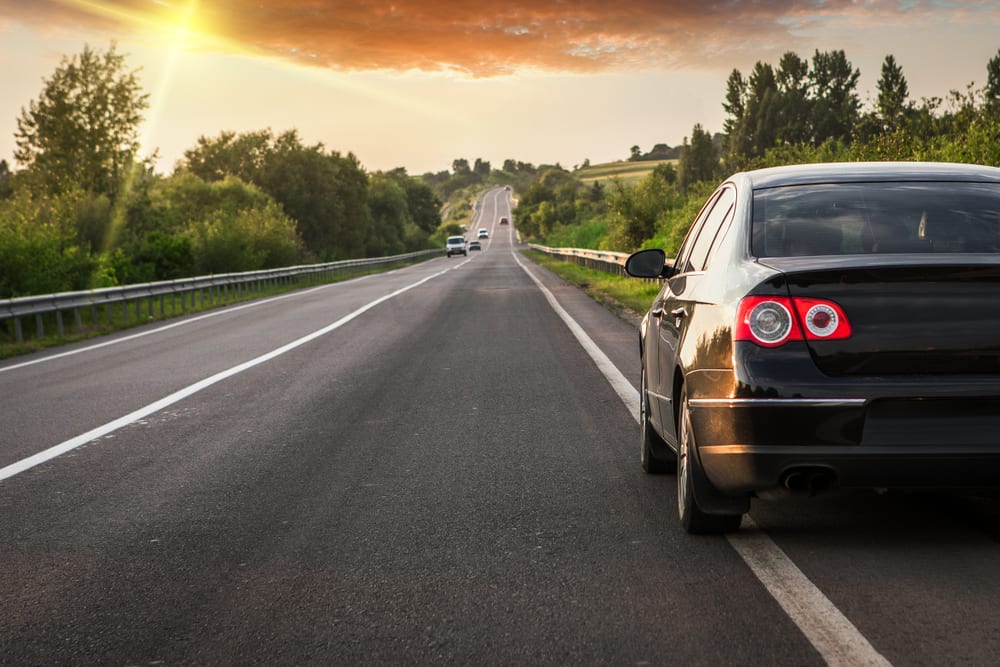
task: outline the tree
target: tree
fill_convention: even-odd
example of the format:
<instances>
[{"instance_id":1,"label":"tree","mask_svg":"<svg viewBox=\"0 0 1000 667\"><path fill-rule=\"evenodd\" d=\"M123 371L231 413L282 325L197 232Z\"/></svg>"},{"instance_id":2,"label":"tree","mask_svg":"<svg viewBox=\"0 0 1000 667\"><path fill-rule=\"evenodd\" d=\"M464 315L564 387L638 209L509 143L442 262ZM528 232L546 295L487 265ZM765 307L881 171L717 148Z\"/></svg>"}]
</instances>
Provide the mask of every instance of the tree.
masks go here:
<instances>
[{"instance_id":1,"label":"tree","mask_svg":"<svg viewBox=\"0 0 1000 667\"><path fill-rule=\"evenodd\" d=\"M227 176L236 176L247 182L254 182L269 155L274 137L269 129L240 134L230 131L224 131L216 138L198 137L196 147L185 151L186 168L207 182L221 181Z\"/></svg>"},{"instance_id":2,"label":"tree","mask_svg":"<svg viewBox=\"0 0 1000 667\"><path fill-rule=\"evenodd\" d=\"M407 175L404 168L391 173L406 194L407 202L410 217L416 226L428 234L435 232L442 222L440 213L442 202L428 185Z\"/></svg>"},{"instance_id":3,"label":"tree","mask_svg":"<svg viewBox=\"0 0 1000 667\"><path fill-rule=\"evenodd\" d=\"M287 214L293 218L307 248L323 260L364 256L371 220L367 205L368 177L353 154L343 156L335 152L326 152L321 144L306 146L302 144L295 131L288 131L278 137L256 183L279 202Z\"/></svg>"},{"instance_id":4,"label":"tree","mask_svg":"<svg viewBox=\"0 0 1000 667\"><path fill-rule=\"evenodd\" d=\"M212 183L233 176L257 186L273 197L295 221L307 249L321 259L363 256L369 232L370 216L367 207L368 178L353 155L344 157L335 152L327 152L321 144L305 146L295 130L290 130L276 136L269 130L238 134L223 132L216 138L200 137L196 147L185 152L185 161L182 168Z\"/></svg>"},{"instance_id":5,"label":"tree","mask_svg":"<svg viewBox=\"0 0 1000 667\"><path fill-rule=\"evenodd\" d=\"M728 150L735 155L745 155L750 151L746 142L747 134L744 130L746 109L747 89L747 84L739 70L734 68L727 80L727 88L723 108L730 115L724 120L723 129L728 138Z\"/></svg>"},{"instance_id":6,"label":"tree","mask_svg":"<svg viewBox=\"0 0 1000 667\"><path fill-rule=\"evenodd\" d=\"M851 132L859 118L860 102L856 90L860 73L858 69L853 69L843 50L820 53L817 49L814 54L810 76L810 86L814 101L812 117L813 143L819 144L828 139L846 140L850 138Z\"/></svg>"},{"instance_id":7,"label":"tree","mask_svg":"<svg viewBox=\"0 0 1000 667\"><path fill-rule=\"evenodd\" d=\"M9 198L13 194L12 175L6 160L0 160L0 200Z\"/></svg>"},{"instance_id":8,"label":"tree","mask_svg":"<svg viewBox=\"0 0 1000 667\"><path fill-rule=\"evenodd\" d=\"M629 161L634 161L638 160L641 156L641 148L637 145L633 145L630 149L630 154Z\"/></svg>"},{"instance_id":9,"label":"tree","mask_svg":"<svg viewBox=\"0 0 1000 667\"><path fill-rule=\"evenodd\" d=\"M812 104L809 98L808 81L809 64L793 52L786 52L781 58L776 74L778 98L776 137L779 142L793 144L808 141L811 135L809 118Z\"/></svg>"},{"instance_id":10,"label":"tree","mask_svg":"<svg viewBox=\"0 0 1000 667\"><path fill-rule=\"evenodd\" d=\"M489 176L491 170L491 166L489 161L485 161L480 158L476 158L473 169L473 173L485 178Z\"/></svg>"},{"instance_id":11,"label":"tree","mask_svg":"<svg viewBox=\"0 0 1000 667\"><path fill-rule=\"evenodd\" d=\"M383 256L402 253L405 249L404 238L406 226L413 224L409 211L406 192L393 177L383 174L376 174L371 177L368 195L368 205L371 213L372 225L366 243L366 257Z\"/></svg>"},{"instance_id":12,"label":"tree","mask_svg":"<svg viewBox=\"0 0 1000 667\"><path fill-rule=\"evenodd\" d=\"M988 61L987 68L987 81L984 92L986 109L993 114L1000 116L1000 50L998 50L997 55Z\"/></svg>"},{"instance_id":13,"label":"tree","mask_svg":"<svg viewBox=\"0 0 1000 667\"><path fill-rule=\"evenodd\" d=\"M722 106L732 115L723 123L729 138L730 153L739 158L762 155L764 151L773 146L777 139L779 99L774 69L771 65L758 61L749 77L745 81L738 70L733 70L727 82L726 102Z\"/></svg>"},{"instance_id":14,"label":"tree","mask_svg":"<svg viewBox=\"0 0 1000 667\"><path fill-rule=\"evenodd\" d=\"M148 95L141 92L136 70L129 72L125 70L125 60L113 43L107 51L100 52L86 46L81 54L62 60L52 77L46 80L40 97L30 102L27 111L23 108L17 122L15 159L28 169L31 177L47 192L60 193L76 188L114 198L138 154L138 127L143 119L142 113L148 106Z\"/></svg>"},{"instance_id":15,"label":"tree","mask_svg":"<svg viewBox=\"0 0 1000 667\"><path fill-rule=\"evenodd\" d=\"M750 136L751 155L760 155L776 144L778 131L779 98L775 73L773 68L770 64L758 62L751 73L748 80L749 97L746 112L746 128Z\"/></svg>"},{"instance_id":16,"label":"tree","mask_svg":"<svg viewBox=\"0 0 1000 667\"><path fill-rule=\"evenodd\" d=\"M685 192L689 186L700 181L709 181L714 179L718 170L719 160L710 134L704 130L700 124L695 124L692 131L691 144L687 143L686 137L680 159L677 179L680 189Z\"/></svg>"},{"instance_id":17,"label":"tree","mask_svg":"<svg viewBox=\"0 0 1000 667\"><path fill-rule=\"evenodd\" d=\"M677 180L677 172L672 162L666 162L658 165L654 168L652 173L657 177L661 178L669 185L673 185ZM683 146L682 148L682 155L683 153Z\"/></svg>"},{"instance_id":18,"label":"tree","mask_svg":"<svg viewBox=\"0 0 1000 667\"><path fill-rule=\"evenodd\" d=\"M885 57L882 67L881 76L877 84L878 92L877 106L884 128L889 131L897 129L902 121L907 107L908 85L901 68L891 54Z\"/></svg>"},{"instance_id":19,"label":"tree","mask_svg":"<svg viewBox=\"0 0 1000 667\"><path fill-rule=\"evenodd\" d=\"M463 158L458 158L452 161L452 170L455 175L467 175L471 173L471 170L467 159Z\"/></svg>"}]
</instances>

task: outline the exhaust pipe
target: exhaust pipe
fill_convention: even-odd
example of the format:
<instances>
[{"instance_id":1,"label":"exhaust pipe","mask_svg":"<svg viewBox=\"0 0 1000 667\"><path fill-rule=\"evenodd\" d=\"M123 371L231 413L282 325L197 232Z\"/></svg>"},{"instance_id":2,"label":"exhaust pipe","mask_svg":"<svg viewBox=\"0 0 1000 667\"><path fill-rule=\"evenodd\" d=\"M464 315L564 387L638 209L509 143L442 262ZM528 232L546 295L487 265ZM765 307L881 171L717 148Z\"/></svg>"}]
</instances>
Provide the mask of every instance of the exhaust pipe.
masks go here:
<instances>
[{"instance_id":1,"label":"exhaust pipe","mask_svg":"<svg viewBox=\"0 0 1000 667\"><path fill-rule=\"evenodd\" d=\"M830 490L835 480L835 475L833 471L825 468L794 468L785 474L782 480L782 485L793 493L811 496Z\"/></svg>"},{"instance_id":2,"label":"exhaust pipe","mask_svg":"<svg viewBox=\"0 0 1000 667\"><path fill-rule=\"evenodd\" d=\"M797 471L793 471L784 477L783 486L794 493L805 493L807 490L807 478L804 473Z\"/></svg>"}]
</instances>

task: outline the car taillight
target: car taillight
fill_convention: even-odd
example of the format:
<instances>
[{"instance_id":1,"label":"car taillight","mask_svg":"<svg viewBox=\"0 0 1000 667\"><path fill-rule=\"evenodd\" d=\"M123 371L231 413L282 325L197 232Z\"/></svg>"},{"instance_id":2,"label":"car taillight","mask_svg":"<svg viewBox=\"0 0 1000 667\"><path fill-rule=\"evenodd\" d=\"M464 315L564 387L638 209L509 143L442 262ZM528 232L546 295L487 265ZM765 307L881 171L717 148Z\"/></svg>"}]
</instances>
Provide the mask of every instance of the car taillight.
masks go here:
<instances>
[{"instance_id":1,"label":"car taillight","mask_svg":"<svg viewBox=\"0 0 1000 667\"><path fill-rule=\"evenodd\" d=\"M802 298L792 298L801 321L804 325L806 338L816 340L846 339L851 335L851 327L840 306L832 301Z\"/></svg>"},{"instance_id":2,"label":"car taillight","mask_svg":"<svg viewBox=\"0 0 1000 667\"><path fill-rule=\"evenodd\" d=\"M750 341L765 347L777 347L791 340L827 340L848 338L851 334L851 327L841 307L832 301L807 298L767 297L753 296L742 299L738 307L734 340Z\"/></svg>"}]
</instances>

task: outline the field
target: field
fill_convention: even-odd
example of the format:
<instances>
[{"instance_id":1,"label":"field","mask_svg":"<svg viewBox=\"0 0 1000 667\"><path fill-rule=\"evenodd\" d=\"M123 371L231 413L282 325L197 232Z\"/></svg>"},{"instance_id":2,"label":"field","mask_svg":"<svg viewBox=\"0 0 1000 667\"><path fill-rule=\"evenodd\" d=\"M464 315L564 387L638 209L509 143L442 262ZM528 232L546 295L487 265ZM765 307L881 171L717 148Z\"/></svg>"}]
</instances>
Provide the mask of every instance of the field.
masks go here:
<instances>
[{"instance_id":1,"label":"field","mask_svg":"<svg viewBox=\"0 0 1000 667\"><path fill-rule=\"evenodd\" d=\"M642 179L653 170L656 166L665 162L678 162L675 160L656 160L652 161L621 161L594 165L580 169L574 173L583 182L603 181L617 178L627 183L634 183Z\"/></svg>"}]
</instances>

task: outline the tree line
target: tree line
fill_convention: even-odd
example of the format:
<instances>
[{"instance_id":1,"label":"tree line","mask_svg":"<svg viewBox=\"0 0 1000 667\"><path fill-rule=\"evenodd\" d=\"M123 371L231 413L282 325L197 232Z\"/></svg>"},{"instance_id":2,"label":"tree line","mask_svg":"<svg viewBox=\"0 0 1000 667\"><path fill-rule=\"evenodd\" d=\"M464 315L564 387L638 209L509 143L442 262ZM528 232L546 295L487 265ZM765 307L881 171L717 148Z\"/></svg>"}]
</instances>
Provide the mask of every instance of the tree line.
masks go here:
<instances>
[{"instance_id":1,"label":"tree line","mask_svg":"<svg viewBox=\"0 0 1000 667\"><path fill-rule=\"evenodd\" d=\"M368 173L355 156L304 143L295 131L222 132L214 137L201 136L168 177L153 172L154 156L139 156L138 130L150 98L141 88L137 75L113 43L106 51L85 46L82 53L64 58L17 120L15 159L21 168L16 171L0 160L0 298L351 258L389 255L436 246L442 199L428 183L401 170Z\"/></svg>"},{"instance_id":2,"label":"tree line","mask_svg":"<svg viewBox=\"0 0 1000 667\"><path fill-rule=\"evenodd\" d=\"M484 159L455 158L449 170L412 177L403 168L369 174L355 156L304 143L295 131L222 132L213 137L201 136L168 177L152 171L154 156L140 157L137 130L149 101L114 45L104 51L89 48L63 61L17 120L17 172L0 160L0 298L357 257L384 255L437 246L472 220L474 203L485 186L510 185L517 191L517 227L522 237L556 245L627 251L650 245L675 250L706 195L723 175L737 170L800 162L863 160L935 160L1000 165L1000 52L986 64L986 85L918 101L911 101L902 68L890 54L884 59L875 105L865 110L856 91L860 73L842 51L816 52L808 61L789 51L774 65L759 61L747 76L734 68L726 83L722 104L727 115L721 132L711 133L698 123L677 148L658 143L646 154L633 145L628 161L663 160L640 182L581 180L576 170L506 159L498 170Z\"/></svg>"},{"instance_id":3,"label":"tree line","mask_svg":"<svg viewBox=\"0 0 1000 667\"><path fill-rule=\"evenodd\" d=\"M1000 166L1000 51L986 63L986 85L951 91L945 96L911 100L902 67L891 54L883 61L874 104L865 110L857 90L860 71L850 63L844 51L817 52L808 60L787 51L776 65L758 61L747 76L735 68L727 79L722 106L727 115L721 132L711 133L698 123L675 153L677 160L661 163L639 182L631 185L619 180L585 182L566 170L543 170L521 195L517 212L518 229L523 235L553 246L582 247L630 252L641 247L661 247L673 253L701 205L720 179L734 171L797 163L870 160L919 160L961 162ZM638 146L631 147L629 162L650 159ZM674 149L658 143L651 152L663 156Z\"/></svg>"}]
</instances>

